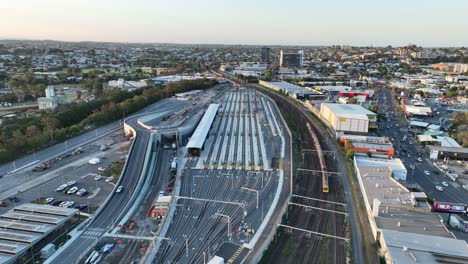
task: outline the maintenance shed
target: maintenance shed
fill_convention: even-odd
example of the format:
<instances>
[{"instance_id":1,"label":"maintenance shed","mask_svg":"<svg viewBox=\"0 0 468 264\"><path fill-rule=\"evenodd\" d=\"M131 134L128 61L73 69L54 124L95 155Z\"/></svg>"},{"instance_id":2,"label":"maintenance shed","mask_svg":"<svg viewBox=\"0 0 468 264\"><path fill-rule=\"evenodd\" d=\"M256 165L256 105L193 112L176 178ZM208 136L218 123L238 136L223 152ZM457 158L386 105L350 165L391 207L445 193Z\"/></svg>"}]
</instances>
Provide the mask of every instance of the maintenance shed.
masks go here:
<instances>
[{"instance_id":1,"label":"maintenance shed","mask_svg":"<svg viewBox=\"0 0 468 264\"><path fill-rule=\"evenodd\" d=\"M200 121L192 136L186 146L190 154L198 157L203 149L204 144L212 125L217 113L220 106L219 104L210 104L204 115Z\"/></svg>"}]
</instances>

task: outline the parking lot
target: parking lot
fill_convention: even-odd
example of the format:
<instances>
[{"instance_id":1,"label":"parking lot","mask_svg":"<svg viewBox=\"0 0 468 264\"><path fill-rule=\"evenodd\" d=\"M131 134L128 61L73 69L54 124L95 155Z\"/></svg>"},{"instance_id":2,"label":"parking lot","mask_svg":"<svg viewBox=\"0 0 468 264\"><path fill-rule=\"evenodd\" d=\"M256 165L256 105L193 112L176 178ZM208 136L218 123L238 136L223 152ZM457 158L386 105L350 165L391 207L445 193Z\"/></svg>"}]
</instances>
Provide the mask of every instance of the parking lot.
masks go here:
<instances>
[{"instance_id":1,"label":"parking lot","mask_svg":"<svg viewBox=\"0 0 468 264\"><path fill-rule=\"evenodd\" d=\"M120 173L116 173L123 165L127 152L128 142L121 142L114 144L109 150L101 151L97 143L85 147L83 153L73 157L66 157L56 161L51 169L37 172L33 172L29 170L22 172L29 175L30 181L37 177L47 177L51 179L26 191L17 193L14 195L18 199L6 199L2 200L8 205L5 207L0 207L0 213L3 213L18 205L29 202L44 203L46 198L54 198L53 204L58 205L58 201L73 201L73 206L80 204L87 206L82 212L91 213L102 204L113 189ZM72 181L76 182L72 186L68 187L61 191L57 191L58 187ZM99 164L91 164L87 162L95 156L99 156ZM78 191L84 188L88 192L82 196L77 195ZM67 192L70 188L75 186L79 189L75 192L68 194ZM116 175L107 181L108 176L102 176L98 177L98 175L110 175L111 173ZM3 177L2 182L6 180ZM65 166L68 162L69 166ZM92 152L93 148L96 151ZM90 155L92 153L97 155Z\"/></svg>"}]
</instances>

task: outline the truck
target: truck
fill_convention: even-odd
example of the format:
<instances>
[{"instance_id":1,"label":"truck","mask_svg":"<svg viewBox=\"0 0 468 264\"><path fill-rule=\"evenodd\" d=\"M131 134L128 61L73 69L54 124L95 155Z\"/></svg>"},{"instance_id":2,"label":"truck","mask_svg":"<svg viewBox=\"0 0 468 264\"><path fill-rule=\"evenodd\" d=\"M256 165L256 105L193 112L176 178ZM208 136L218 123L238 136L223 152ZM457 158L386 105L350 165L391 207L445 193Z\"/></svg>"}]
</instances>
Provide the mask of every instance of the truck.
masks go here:
<instances>
[{"instance_id":1,"label":"truck","mask_svg":"<svg viewBox=\"0 0 468 264\"><path fill-rule=\"evenodd\" d=\"M177 167L177 163L174 159L171 163L171 165L170 169L172 172L176 171Z\"/></svg>"}]
</instances>

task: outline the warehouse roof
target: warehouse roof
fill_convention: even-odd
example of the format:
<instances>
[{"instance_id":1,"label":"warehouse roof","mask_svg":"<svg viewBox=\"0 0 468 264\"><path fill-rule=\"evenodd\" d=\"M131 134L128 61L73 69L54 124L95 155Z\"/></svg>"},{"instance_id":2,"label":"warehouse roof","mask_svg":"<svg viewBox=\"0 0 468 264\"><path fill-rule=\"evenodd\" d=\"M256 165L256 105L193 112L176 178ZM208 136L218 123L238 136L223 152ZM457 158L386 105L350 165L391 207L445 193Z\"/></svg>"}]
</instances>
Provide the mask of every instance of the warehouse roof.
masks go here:
<instances>
[{"instance_id":1,"label":"warehouse roof","mask_svg":"<svg viewBox=\"0 0 468 264\"><path fill-rule=\"evenodd\" d=\"M15 211L19 211L35 213L42 214L54 215L61 216L70 217L74 215L78 212L78 210L73 208L67 208L48 205L34 204L30 203L26 203L18 206L13 209Z\"/></svg>"},{"instance_id":2,"label":"warehouse roof","mask_svg":"<svg viewBox=\"0 0 468 264\"><path fill-rule=\"evenodd\" d=\"M406 170L406 168L401 160L402 159L378 159L374 158L360 157L356 156L355 159L358 166L382 167L389 167L391 171L398 170Z\"/></svg>"},{"instance_id":3,"label":"warehouse roof","mask_svg":"<svg viewBox=\"0 0 468 264\"><path fill-rule=\"evenodd\" d=\"M197 148L201 149L207 136L211 126L213 122L219 107L219 104L210 104L204 115L186 146L188 148Z\"/></svg>"},{"instance_id":4,"label":"warehouse roof","mask_svg":"<svg viewBox=\"0 0 468 264\"><path fill-rule=\"evenodd\" d=\"M363 115L370 116L368 115L376 116L377 114L373 112L368 110L361 106L352 104L341 104L327 103L322 104L327 107L332 111L338 116L351 115Z\"/></svg>"},{"instance_id":5,"label":"warehouse roof","mask_svg":"<svg viewBox=\"0 0 468 264\"><path fill-rule=\"evenodd\" d=\"M468 148L449 147L442 146L427 146L429 149L430 150L446 152L459 153L468 153Z\"/></svg>"},{"instance_id":6,"label":"warehouse roof","mask_svg":"<svg viewBox=\"0 0 468 264\"><path fill-rule=\"evenodd\" d=\"M40 214L25 212L15 211L11 211L1 215L0 214L0 218L5 219L21 220L29 222L39 223L52 224L56 225L64 223L67 219L68 218L63 216L49 215Z\"/></svg>"}]
</instances>

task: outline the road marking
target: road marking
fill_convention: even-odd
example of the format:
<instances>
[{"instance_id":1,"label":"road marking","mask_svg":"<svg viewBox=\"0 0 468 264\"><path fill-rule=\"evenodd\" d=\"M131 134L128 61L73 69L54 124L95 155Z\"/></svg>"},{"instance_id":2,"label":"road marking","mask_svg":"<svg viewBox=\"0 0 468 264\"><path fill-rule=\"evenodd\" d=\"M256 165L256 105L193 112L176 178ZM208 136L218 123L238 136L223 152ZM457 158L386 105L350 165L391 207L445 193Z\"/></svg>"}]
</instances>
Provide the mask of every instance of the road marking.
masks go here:
<instances>
[{"instance_id":1,"label":"road marking","mask_svg":"<svg viewBox=\"0 0 468 264\"><path fill-rule=\"evenodd\" d=\"M230 259L227 262L227 264L231 264L234 263L234 262L239 256L245 248L244 246L240 246Z\"/></svg>"}]
</instances>

